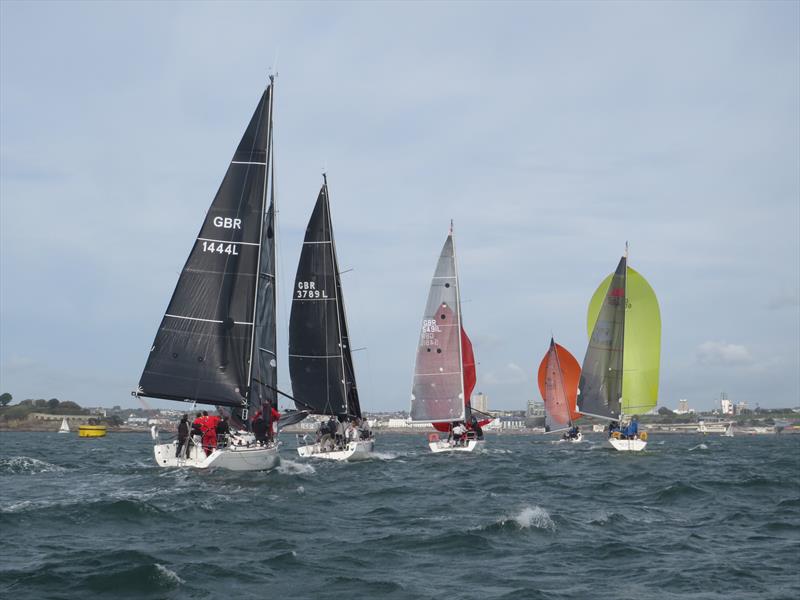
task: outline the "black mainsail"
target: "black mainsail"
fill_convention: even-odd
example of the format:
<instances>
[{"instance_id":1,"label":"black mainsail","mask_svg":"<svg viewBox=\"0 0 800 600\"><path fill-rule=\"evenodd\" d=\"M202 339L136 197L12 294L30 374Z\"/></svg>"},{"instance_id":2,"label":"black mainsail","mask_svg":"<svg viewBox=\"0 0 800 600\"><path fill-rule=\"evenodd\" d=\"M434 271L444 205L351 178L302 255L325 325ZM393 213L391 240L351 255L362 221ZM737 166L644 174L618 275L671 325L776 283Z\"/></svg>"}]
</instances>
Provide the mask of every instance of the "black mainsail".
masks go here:
<instances>
[{"instance_id":1,"label":"black mainsail","mask_svg":"<svg viewBox=\"0 0 800 600\"><path fill-rule=\"evenodd\" d=\"M578 409L581 413L592 416L615 420L620 417L622 396L624 336L626 301L626 284L627 260L623 255L611 280L592 333L582 367L577 400Z\"/></svg>"},{"instance_id":2,"label":"black mainsail","mask_svg":"<svg viewBox=\"0 0 800 600\"><path fill-rule=\"evenodd\" d=\"M141 396L216 405L238 410L254 409L267 399L273 399L277 386L275 312L275 253L274 192L267 210L267 190L271 187L272 103L274 86L272 80L261 97L205 218L156 335L136 393Z\"/></svg>"},{"instance_id":3,"label":"black mainsail","mask_svg":"<svg viewBox=\"0 0 800 600\"><path fill-rule=\"evenodd\" d=\"M331 220L328 186L325 178L307 227L296 275L289 325L289 364L293 393L298 408L317 414L336 415L344 419L361 418L361 412L356 384L339 270Z\"/></svg>"}]
</instances>

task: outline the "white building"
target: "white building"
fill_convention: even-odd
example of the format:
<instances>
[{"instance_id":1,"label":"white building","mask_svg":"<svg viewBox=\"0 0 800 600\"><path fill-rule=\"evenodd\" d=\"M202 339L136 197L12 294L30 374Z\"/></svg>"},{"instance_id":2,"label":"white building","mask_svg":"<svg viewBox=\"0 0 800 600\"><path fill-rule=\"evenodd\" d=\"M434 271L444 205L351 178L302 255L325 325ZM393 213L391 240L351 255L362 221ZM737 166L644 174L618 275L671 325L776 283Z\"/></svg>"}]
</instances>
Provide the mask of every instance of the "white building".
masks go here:
<instances>
[{"instance_id":1,"label":"white building","mask_svg":"<svg viewBox=\"0 0 800 600\"><path fill-rule=\"evenodd\" d=\"M472 399L471 402L472 407L478 411L486 413L489 409L488 404L488 396L479 391Z\"/></svg>"},{"instance_id":2,"label":"white building","mask_svg":"<svg viewBox=\"0 0 800 600\"><path fill-rule=\"evenodd\" d=\"M529 400L527 405L526 416L527 418L545 417L544 404L542 401L533 400Z\"/></svg>"},{"instance_id":3,"label":"white building","mask_svg":"<svg viewBox=\"0 0 800 600\"><path fill-rule=\"evenodd\" d=\"M726 415L732 415L734 412L733 404L727 397L723 397L720 402L721 402L721 414Z\"/></svg>"}]
</instances>

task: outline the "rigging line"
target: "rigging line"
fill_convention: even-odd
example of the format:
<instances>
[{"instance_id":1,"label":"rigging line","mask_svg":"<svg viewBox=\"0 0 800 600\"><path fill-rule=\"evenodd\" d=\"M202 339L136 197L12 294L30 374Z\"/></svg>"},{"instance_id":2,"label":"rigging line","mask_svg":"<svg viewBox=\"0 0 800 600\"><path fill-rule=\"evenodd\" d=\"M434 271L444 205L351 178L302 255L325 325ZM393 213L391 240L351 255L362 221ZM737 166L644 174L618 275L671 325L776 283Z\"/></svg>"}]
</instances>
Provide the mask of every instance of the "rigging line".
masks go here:
<instances>
[{"instance_id":1,"label":"rigging line","mask_svg":"<svg viewBox=\"0 0 800 600\"><path fill-rule=\"evenodd\" d=\"M251 383L253 372L253 365L256 354L256 323L259 305L259 282L257 277L254 287L253 314L252 319L253 323L247 372L245 406L249 407L252 397L252 388ZM259 248L255 273L260 275L261 269L261 257L263 250L264 223L266 214L269 177L269 168L264 169L263 190L259 213ZM268 128L267 135L266 163L270 163L270 157L272 141L272 118L274 91L273 76L270 76L270 90L266 127ZM244 194L244 188L240 200L240 209ZM255 135L253 143L255 145L257 137Z\"/></svg>"},{"instance_id":2,"label":"rigging line","mask_svg":"<svg viewBox=\"0 0 800 600\"><path fill-rule=\"evenodd\" d=\"M287 398L301 405L312 411L315 409L313 407L298 399L289 394L282 391L276 387L272 386L261 381L255 378L253 380L265 387L274 391L278 394Z\"/></svg>"}]
</instances>

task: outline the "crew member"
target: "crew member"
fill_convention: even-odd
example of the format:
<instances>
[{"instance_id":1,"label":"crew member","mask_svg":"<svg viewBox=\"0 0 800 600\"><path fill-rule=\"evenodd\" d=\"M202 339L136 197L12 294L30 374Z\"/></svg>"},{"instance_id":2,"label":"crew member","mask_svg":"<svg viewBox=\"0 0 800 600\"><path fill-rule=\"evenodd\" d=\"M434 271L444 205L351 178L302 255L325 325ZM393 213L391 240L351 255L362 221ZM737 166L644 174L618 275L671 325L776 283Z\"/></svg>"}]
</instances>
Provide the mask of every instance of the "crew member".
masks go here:
<instances>
[{"instance_id":1,"label":"crew member","mask_svg":"<svg viewBox=\"0 0 800 600\"><path fill-rule=\"evenodd\" d=\"M228 441L227 437L230 432L230 429L227 417L222 417L219 421L216 426L216 432L217 440L218 444L222 447L227 446Z\"/></svg>"},{"instance_id":2,"label":"crew member","mask_svg":"<svg viewBox=\"0 0 800 600\"><path fill-rule=\"evenodd\" d=\"M253 433L259 445L266 445L269 441L267 433L267 424L260 410L258 411L255 416L252 426Z\"/></svg>"},{"instance_id":3,"label":"crew member","mask_svg":"<svg viewBox=\"0 0 800 600\"><path fill-rule=\"evenodd\" d=\"M270 402L267 402L265 410L267 417L267 435L270 441L272 441L277 430L277 425L281 415L279 411L274 408Z\"/></svg>"},{"instance_id":4,"label":"crew member","mask_svg":"<svg viewBox=\"0 0 800 600\"><path fill-rule=\"evenodd\" d=\"M479 422L476 416L472 414L470 422L470 427L475 434L477 440L483 439L483 432Z\"/></svg>"},{"instance_id":5,"label":"crew member","mask_svg":"<svg viewBox=\"0 0 800 600\"><path fill-rule=\"evenodd\" d=\"M204 412L203 447L207 456L211 454L217 446L216 427L220 419L218 416L209 416L205 410Z\"/></svg>"},{"instance_id":6,"label":"crew member","mask_svg":"<svg viewBox=\"0 0 800 600\"><path fill-rule=\"evenodd\" d=\"M184 414L181 419L178 426L177 437L176 458L181 456L184 445L185 447L186 454L188 454L188 445L187 441L190 429L188 421L188 415Z\"/></svg>"},{"instance_id":7,"label":"crew member","mask_svg":"<svg viewBox=\"0 0 800 600\"><path fill-rule=\"evenodd\" d=\"M456 445L463 445L465 439L466 432L466 428L463 423L459 423L452 429L453 437L454 441Z\"/></svg>"}]
</instances>

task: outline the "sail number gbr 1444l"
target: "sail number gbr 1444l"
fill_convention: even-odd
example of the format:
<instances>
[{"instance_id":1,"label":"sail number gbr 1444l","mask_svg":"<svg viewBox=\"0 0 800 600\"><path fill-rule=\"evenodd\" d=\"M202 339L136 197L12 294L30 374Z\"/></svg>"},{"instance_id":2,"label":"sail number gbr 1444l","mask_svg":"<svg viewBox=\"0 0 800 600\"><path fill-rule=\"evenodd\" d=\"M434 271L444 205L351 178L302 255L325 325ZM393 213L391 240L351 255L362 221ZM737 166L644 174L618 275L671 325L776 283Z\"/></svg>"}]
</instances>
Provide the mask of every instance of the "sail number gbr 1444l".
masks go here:
<instances>
[{"instance_id":1,"label":"sail number gbr 1444l","mask_svg":"<svg viewBox=\"0 0 800 600\"><path fill-rule=\"evenodd\" d=\"M238 256L238 246L234 243L215 242L203 241L202 246L203 252L206 252L222 254L227 254L233 256Z\"/></svg>"}]
</instances>

